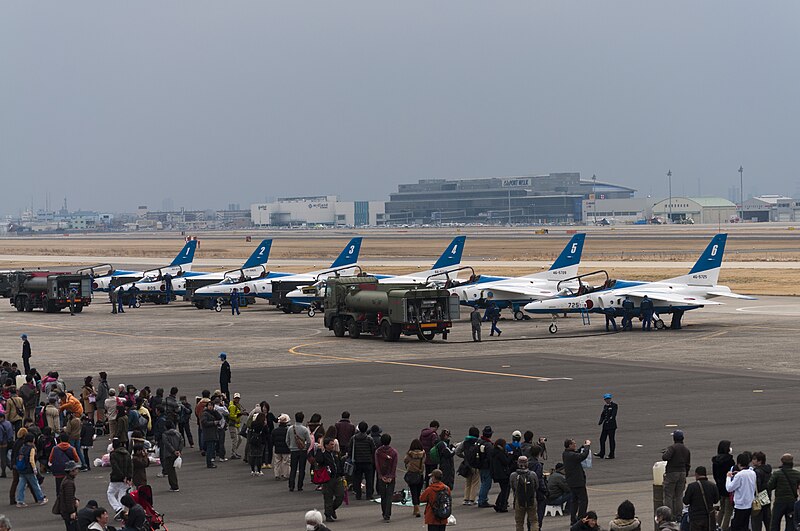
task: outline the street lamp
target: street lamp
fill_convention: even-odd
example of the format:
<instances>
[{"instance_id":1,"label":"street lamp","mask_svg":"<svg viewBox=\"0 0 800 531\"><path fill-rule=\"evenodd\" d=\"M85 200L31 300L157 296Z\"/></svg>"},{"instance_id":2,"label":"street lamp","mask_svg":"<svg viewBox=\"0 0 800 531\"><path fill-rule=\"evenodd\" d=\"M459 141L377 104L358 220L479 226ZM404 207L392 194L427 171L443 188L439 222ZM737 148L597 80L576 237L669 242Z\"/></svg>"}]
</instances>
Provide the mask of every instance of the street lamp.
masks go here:
<instances>
[{"instance_id":1,"label":"street lamp","mask_svg":"<svg viewBox=\"0 0 800 531\"><path fill-rule=\"evenodd\" d=\"M740 212L739 221L743 223L743 212L744 208L743 203L743 167L741 164L738 170L740 174Z\"/></svg>"},{"instance_id":2,"label":"street lamp","mask_svg":"<svg viewBox=\"0 0 800 531\"><path fill-rule=\"evenodd\" d=\"M667 174L669 182L669 218L668 222L672 224L672 197L671 180L672 174L671 170L668 170Z\"/></svg>"},{"instance_id":3,"label":"street lamp","mask_svg":"<svg viewBox=\"0 0 800 531\"><path fill-rule=\"evenodd\" d=\"M594 216L594 220L595 226L597 223L597 207L596 203L597 199L596 194L596 174L593 174L592 178L593 184L592 191L592 195Z\"/></svg>"}]
</instances>

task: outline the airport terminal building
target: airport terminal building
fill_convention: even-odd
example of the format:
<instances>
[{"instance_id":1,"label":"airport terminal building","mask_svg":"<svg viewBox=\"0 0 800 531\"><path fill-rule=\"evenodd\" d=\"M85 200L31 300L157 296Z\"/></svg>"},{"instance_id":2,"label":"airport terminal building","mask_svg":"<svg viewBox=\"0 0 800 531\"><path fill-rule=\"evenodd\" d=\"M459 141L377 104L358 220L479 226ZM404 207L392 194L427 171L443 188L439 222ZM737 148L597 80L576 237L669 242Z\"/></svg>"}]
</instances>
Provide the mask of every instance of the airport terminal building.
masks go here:
<instances>
[{"instance_id":1,"label":"airport terminal building","mask_svg":"<svg viewBox=\"0 0 800 531\"><path fill-rule=\"evenodd\" d=\"M633 197L634 189L593 179L585 180L576 172L532 176L483 178L451 180L447 179L425 179L413 184L401 184L385 205L386 223L396 224L481 223L495 224L504 223L569 223L582 221L582 201L588 199L620 199Z\"/></svg>"}]
</instances>

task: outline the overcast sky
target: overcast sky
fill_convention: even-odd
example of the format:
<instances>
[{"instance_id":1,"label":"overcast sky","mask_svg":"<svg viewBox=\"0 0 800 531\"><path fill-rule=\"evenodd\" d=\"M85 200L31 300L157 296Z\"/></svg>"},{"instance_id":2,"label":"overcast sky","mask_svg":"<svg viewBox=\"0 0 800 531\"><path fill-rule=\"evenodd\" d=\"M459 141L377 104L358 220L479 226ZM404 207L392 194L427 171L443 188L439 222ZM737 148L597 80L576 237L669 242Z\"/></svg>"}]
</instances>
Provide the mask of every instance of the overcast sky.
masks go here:
<instances>
[{"instance_id":1,"label":"overcast sky","mask_svg":"<svg viewBox=\"0 0 800 531\"><path fill-rule=\"evenodd\" d=\"M199 1L178 2L5 2L0 18L0 213L15 213L31 203L44 208L46 190L55 206L67 195L70 208L131 211L140 203L159 209L165 197L186 208L221 208L234 201L245 207L268 196L335 194L347 199L383 199L400 184L424 178L456 178L573 171L637 188L641 195L666 195L666 171L673 170L673 194L728 196L729 186L738 186L738 165L744 165L745 193L794 193L800 190L799 122L800 118L800 2L736 0L670 1L469 1L335 2Z\"/></svg>"}]
</instances>

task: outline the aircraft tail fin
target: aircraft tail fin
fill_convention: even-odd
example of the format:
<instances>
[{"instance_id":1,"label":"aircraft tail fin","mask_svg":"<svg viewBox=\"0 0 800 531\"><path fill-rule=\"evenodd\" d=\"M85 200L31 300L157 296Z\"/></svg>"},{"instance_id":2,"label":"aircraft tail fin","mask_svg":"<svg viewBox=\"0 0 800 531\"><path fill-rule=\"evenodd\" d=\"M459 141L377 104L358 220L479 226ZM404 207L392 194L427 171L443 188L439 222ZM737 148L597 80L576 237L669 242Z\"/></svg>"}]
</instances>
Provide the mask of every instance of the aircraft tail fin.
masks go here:
<instances>
[{"instance_id":1,"label":"aircraft tail fin","mask_svg":"<svg viewBox=\"0 0 800 531\"><path fill-rule=\"evenodd\" d=\"M344 248L335 261L331 264L331 268L337 268L354 264L358 261L359 254L362 241L362 237L357 237L350 240L350 241Z\"/></svg>"},{"instance_id":2,"label":"aircraft tail fin","mask_svg":"<svg viewBox=\"0 0 800 531\"><path fill-rule=\"evenodd\" d=\"M259 244L245 263L243 264L242 269L247 269L256 267L267 263L271 249L272 239L265 239Z\"/></svg>"},{"instance_id":3,"label":"aircraft tail fin","mask_svg":"<svg viewBox=\"0 0 800 531\"><path fill-rule=\"evenodd\" d=\"M549 270L525 276L525 278L536 278L548 280L560 280L577 276L586 234L580 233L572 236L572 237L552 265Z\"/></svg>"},{"instance_id":4,"label":"aircraft tail fin","mask_svg":"<svg viewBox=\"0 0 800 531\"><path fill-rule=\"evenodd\" d=\"M198 242L195 240L189 240L175 258L169 266L181 266L186 265L192 263Z\"/></svg>"},{"instance_id":5,"label":"aircraft tail fin","mask_svg":"<svg viewBox=\"0 0 800 531\"><path fill-rule=\"evenodd\" d=\"M727 234L722 233L714 236L698 260L688 274L668 280L668 282L681 283L690 285L707 286L713 286L717 285L721 267L727 238Z\"/></svg>"},{"instance_id":6,"label":"aircraft tail fin","mask_svg":"<svg viewBox=\"0 0 800 531\"><path fill-rule=\"evenodd\" d=\"M433 266L432 270L456 266L460 264L466 237L467 236L457 236L452 241Z\"/></svg>"}]
</instances>

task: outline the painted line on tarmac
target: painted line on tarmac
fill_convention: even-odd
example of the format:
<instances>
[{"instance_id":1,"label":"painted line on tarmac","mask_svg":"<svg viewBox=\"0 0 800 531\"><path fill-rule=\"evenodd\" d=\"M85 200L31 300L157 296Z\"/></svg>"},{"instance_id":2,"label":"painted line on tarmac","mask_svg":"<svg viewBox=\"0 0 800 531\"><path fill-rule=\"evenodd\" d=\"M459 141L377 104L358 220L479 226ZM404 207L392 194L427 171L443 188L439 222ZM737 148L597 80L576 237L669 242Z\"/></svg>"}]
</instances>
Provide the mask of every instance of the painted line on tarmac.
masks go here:
<instances>
[{"instance_id":1,"label":"painted line on tarmac","mask_svg":"<svg viewBox=\"0 0 800 531\"><path fill-rule=\"evenodd\" d=\"M366 359L300 352L299 349L319 344L330 343L329 340L298 345L288 349L289 353L295 355L360 363L372 363L420 368L450 371L457 372L524 379L536 380L542 382L546 382L560 380L571 381L573 378L563 377L548 377L499 372L471 369L405 362L374 359Z\"/></svg>"},{"instance_id":2,"label":"painted line on tarmac","mask_svg":"<svg viewBox=\"0 0 800 531\"><path fill-rule=\"evenodd\" d=\"M12 321L8 322L12 324L16 324L27 327L35 327L63 331L70 331L82 333L88 333L92 334L141 339L154 339L175 340L176 336L143 336L118 332L113 332L96 330L80 329L35 323ZM221 342L226 339L218 338L181 337L181 341L200 341Z\"/></svg>"}]
</instances>

